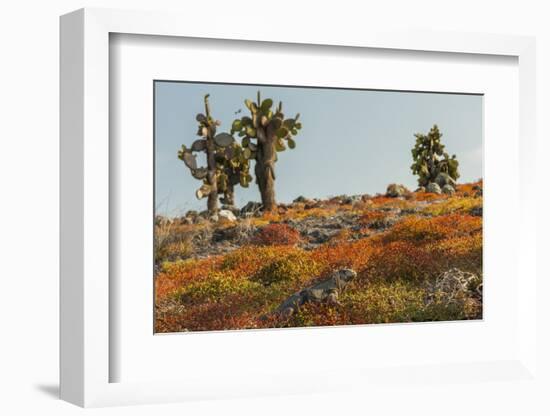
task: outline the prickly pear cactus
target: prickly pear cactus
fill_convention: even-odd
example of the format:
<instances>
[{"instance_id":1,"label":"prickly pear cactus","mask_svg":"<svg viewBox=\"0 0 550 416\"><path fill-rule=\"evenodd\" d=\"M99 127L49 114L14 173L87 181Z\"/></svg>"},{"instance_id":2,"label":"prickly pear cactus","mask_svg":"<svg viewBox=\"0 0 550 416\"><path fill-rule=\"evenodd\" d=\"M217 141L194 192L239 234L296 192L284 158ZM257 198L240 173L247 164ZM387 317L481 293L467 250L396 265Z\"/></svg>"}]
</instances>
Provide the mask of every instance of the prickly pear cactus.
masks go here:
<instances>
[{"instance_id":1,"label":"prickly pear cactus","mask_svg":"<svg viewBox=\"0 0 550 416\"><path fill-rule=\"evenodd\" d=\"M261 100L260 92L258 91L256 102L246 99L245 104L251 115L233 121L231 133L237 133L242 139L242 147L246 157L256 161L255 168L256 180L260 190L264 211L273 211L276 207L275 192L274 188L275 174L274 166L277 160L277 152L281 152L287 149L294 149L296 145L295 138L302 126L299 120L299 113L293 118L285 119L281 102L275 107L272 99Z\"/></svg>"},{"instance_id":2,"label":"prickly pear cactus","mask_svg":"<svg viewBox=\"0 0 550 416\"><path fill-rule=\"evenodd\" d=\"M455 181L459 178L458 167L459 163L454 154L451 158L445 151L445 147L441 142L442 135L439 130L438 126L434 125L427 135L421 134L415 134L416 140L415 146L411 151L414 163L410 166L413 174L418 175L418 186L426 186L430 183L435 182L440 173L444 173L448 175Z\"/></svg>"},{"instance_id":3,"label":"prickly pear cactus","mask_svg":"<svg viewBox=\"0 0 550 416\"><path fill-rule=\"evenodd\" d=\"M239 185L243 187L248 187L253 178L249 172L250 163L242 147L238 143L234 142L227 146L218 148L216 156L217 168L217 185L219 193L223 193L223 197L220 198L220 202L225 205L231 207L235 207L234 194L234 190L235 186Z\"/></svg>"},{"instance_id":4,"label":"prickly pear cactus","mask_svg":"<svg viewBox=\"0 0 550 416\"><path fill-rule=\"evenodd\" d=\"M223 193L222 203L229 205L234 205L234 186L239 183L246 187L251 179L249 172L249 160L245 156L242 148L235 140L231 134L225 133L216 133L217 128L222 123L212 117L209 102L209 95L204 96L205 114L197 114L196 119L199 124L197 134L201 138L194 141L190 147L182 146L178 153L178 158L183 161L193 177L202 181L202 186L195 193L198 199L208 198L207 208L213 215L218 209L218 195ZM206 155L207 165L203 167L198 167L195 153L204 152Z\"/></svg>"}]
</instances>

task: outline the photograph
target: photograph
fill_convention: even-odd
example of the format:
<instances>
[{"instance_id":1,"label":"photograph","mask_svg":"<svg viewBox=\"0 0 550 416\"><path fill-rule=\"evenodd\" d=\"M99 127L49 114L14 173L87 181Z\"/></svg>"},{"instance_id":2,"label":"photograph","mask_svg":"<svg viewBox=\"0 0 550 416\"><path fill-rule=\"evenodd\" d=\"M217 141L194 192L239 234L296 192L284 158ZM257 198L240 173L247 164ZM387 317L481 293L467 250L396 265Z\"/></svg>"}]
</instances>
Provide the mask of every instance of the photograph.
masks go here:
<instances>
[{"instance_id":1,"label":"photograph","mask_svg":"<svg viewBox=\"0 0 550 416\"><path fill-rule=\"evenodd\" d=\"M483 94L410 91L154 80L154 118L154 271L154 333L167 333L477 320L483 319Z\"/></svg>"}]
</instances>

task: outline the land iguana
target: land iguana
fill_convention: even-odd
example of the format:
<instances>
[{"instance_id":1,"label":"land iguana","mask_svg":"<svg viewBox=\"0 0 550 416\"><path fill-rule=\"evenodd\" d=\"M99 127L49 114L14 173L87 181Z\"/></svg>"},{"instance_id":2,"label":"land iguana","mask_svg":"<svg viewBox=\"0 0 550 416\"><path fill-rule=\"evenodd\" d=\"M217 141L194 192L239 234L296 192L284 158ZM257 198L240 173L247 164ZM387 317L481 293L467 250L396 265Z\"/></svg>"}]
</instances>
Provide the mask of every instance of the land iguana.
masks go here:
<instances>
[{"instance_id":1,"label":"land iguana","mask_svg":"<svg viewBox=\"0 0 550 416\"><path fill-rule=\"evenodd\" d=\"M273 313L285 318L289 318L303 305L308 302L313 302L317 303L326 302L335 305L340 305L338 298L339 294L345 290L351 280L352 280L358 275L353 269L341 269L336 271L327 279L293 294L284 301Z\"/></svg>"}]
</instances>

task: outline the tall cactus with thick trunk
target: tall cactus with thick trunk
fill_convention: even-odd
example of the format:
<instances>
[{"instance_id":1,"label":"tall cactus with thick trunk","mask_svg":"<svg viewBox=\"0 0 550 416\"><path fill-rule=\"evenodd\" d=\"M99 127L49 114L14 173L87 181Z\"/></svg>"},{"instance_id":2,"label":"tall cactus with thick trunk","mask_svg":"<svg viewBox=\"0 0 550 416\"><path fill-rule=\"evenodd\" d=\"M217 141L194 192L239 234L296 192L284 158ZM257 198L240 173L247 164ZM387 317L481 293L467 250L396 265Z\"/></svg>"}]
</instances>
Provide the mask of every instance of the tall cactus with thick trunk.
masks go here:
<instances>
[{"instance_id":1,"label":"tall cactus with thick trunk","mask_svg":"<svg viewBox=\"0 0 550 416\"><path fill-rule=\"evenodd\" d=\"M411 166L412 173L419 176L418 182L419 186L426 186L430 183L435 181L437 177L440 173L445 173L455 180L459 177L458 168L459 164L455 154L451 157L444 151L445 147L441 142L442 135L439 130L438 126L434 125L427 135L418 133L414 135L416 139L415 147L411 151L414 163Z\"/></svg>"},{"instance_id":2,"label":"tall cactus with thick trunk","mask_svg":"<svg viewBox=\"0 0 550 416\"><path fill-rule=\"evenodd\" d=\"M202 138L193 142L189 149L183 144L178 154L178 158L182 160L190 170L193 177L204 182L196 192L197 199L208 198L207 205L208 211L213 215L218 209L218 193L224 193L223 202L233 206L234 200L234 186L239 183L246 187L251 179L249 172L249 163L240 145L236 143L232 135L227 133L216 134L217 127L222 123L212 117L209 102L209 95L204 96L205 114L200 113L195 117L199 124L197 135ZM198 167L194 152L205 152L207 163L206 167Z\"/></svg>"},{"instance_id":3,"label":"tall cactus with thick trunk","mask_svg":"<svg viewBox=\"0 0 550 416\"><path fill-rule=\"evenodd\" d=\"M282 102L273 110L273 100L268 98L262 101L258 90L256 102L246 99L245 104L250 112L250 116L245 116L233 122L231 133L237 133L242 139L242 147L248 158L256 160L255 169L256 179L260 192L264 211L273 211L276 207L275 190L274 186L275 178L275 171L274 167L277 160L277 152L283 151L287 148L294 149L296 145L294 137L302 127L299 121L299 113L293 118L285 119L282 110Z\"/></svg>"}]
</instances>

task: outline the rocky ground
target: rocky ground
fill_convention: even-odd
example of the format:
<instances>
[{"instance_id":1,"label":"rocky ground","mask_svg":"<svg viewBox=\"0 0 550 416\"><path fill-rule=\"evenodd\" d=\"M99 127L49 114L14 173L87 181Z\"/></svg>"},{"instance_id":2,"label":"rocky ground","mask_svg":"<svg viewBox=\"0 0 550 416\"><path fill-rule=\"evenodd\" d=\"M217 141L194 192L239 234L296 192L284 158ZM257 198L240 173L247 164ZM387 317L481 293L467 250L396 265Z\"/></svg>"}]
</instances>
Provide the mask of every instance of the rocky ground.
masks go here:
<instances>
[{"instance_id":1,"label":"rocky ground","mask_svg":"<svg viewBox=\"0 0 550 416\"><path fill-rule=\"evenodd\" d=\"M382 261L379 275L388 274L388 281L417 281L417 270L394 276L386 270L382 248L387 250L386 258L403 253L392 253L396 249L413 251L422 248L423 252L411 254L420 258L427 253L432 257L448 246L458 253L464 249L460 244L471 244L481 232L482 198L482 182L472 184L458 185L443 192L439 186L430 193L425 188L412 193L400 185L389 185L386 194L370 195L344 195L322 200L299 197L289 204L280 204L276 212L262 213L260 203L250 202L241 209L223 209L216 216L190 211L178 219L157 218L155 255L157 286L169 283L170 289L167 293L157 291L157 305L165 321L157 329L161 331L180 330L214 329L221 324L226 330L235 326L218 317L208 324L208 316L202 316L200 324L185 323L185 315L206 305L218 310L225 300L214 297L198 297L204 300L204 304L181 300L181 292L185 290L187 275L195 275L190 266L195 265L197 270L205 264L215 268L196 277L198 282L207 282L212 275L236 285L262 282L265 286L258 291L266 291L265 280L254 278L259 273L267 274L272 290L282 291L271 300L271 293L263 293L264 305L254 310L229 302L227 308L243 310L244 327L260 327L266 322L258 320L270 308L286 299L299 284L291 284L274 271L263 272L256 266L248 274L241 270L247 268L243 263L226 272L218 264L245 253L250 257L239 261L254 263L255 257L275 252L290 256L295 254L302 259L311 259L311 265L304 266L304 276L297 277L301 285L332 273L340 265L354 267L359 274L359 279L375 280L372 261ZM433 259L437 273L431 270L431 264L423 265L432 288L441 274L461 265L459 272L481 274L481 246L477 251L459 255L456 262L446 259ZM329 264L320 256L324 251L328 257L331 252L344 249L357 250L357 258L347 259L348 254L343 254L341 259L331 259ZM474 231L456 233L447 223L458 220L458 229L471 222L476 224ZM424 303L428 297L427 285L422 286ZM166 324L167 315L179 324ZM352 312L348 311L352 321L359 319ZM228 289L228 293L236 296L238 290ZM178 312L174 317L169 311L175 307ZM293 326L301 325L294 316ZM403 262L420 260L411 257ZM289 324L271 322L276 326ZM479 307L474 316L481 314ZM364 294L364 287L357 294ZM374 257L370 264L366 260ZM472 292L472 299L478 295ZM177 273L183 268L185 273Z\"/></svg>"},{"instance_id":2,"label":"rocky ground","mask_svg":"<svg viewBox=\"0 0 550 416\"><path fill-rule=\"evenodd\" d=\"M339 196L326 200L308 199L303 196L299 197L290 204L281 204L273 222L286 224L299 232L302 238L298 246L306 250L312 250L336 237L344 230L348 231L346 239L350 241L368 237L384 231L404 217L414 215L430 217L434 215L427 208L432 205L439 205L445 197L438 198L436 194L426 200L415 200L411 194L390 194L370 196L369 195ZM172 219L158 218L156 223L170 222L175 229L179 225L190 226L178 236L175 232L173 239L190 238L193 248L191 252L175 253L169 259L203 258L215 255L225 254L249 243L265 224L260 203L251 201L241 210L223 207L222 212L223 216L209 216L207 212L188 211L183 217ZM360 221L366 207L370 213L382 214L367 224ZM471 208L471 215L482 216L481 205ZM421 190L419 194L432 195ZM297 212L302 212L301 216L293 216ZM378 203L385 200L385 204Z\"/></svg>"}]
</instances>

